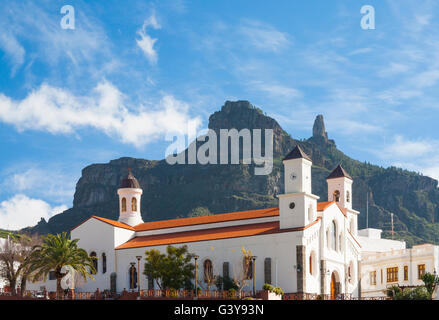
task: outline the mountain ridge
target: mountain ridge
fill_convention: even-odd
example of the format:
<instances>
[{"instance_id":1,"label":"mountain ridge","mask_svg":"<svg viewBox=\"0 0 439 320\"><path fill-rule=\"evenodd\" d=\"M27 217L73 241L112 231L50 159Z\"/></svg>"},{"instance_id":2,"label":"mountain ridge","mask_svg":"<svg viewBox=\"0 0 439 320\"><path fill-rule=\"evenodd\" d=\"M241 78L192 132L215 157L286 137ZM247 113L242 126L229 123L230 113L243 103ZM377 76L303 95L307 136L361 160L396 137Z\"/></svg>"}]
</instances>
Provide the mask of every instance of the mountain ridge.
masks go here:
<instances>
[{"instance_id":1,"label":"mountain ridge","mask_svg":"<svg viewBox=\"0 0 439 320\"><path fill-rule=\"evenodd\" d=\"M318 115L314 123L312 136L308 139L300 140L293 139L274 119L264 114L262 110L254 106L249 101L239 101L226 101L222 108L209 117L209 128L217 132L221 129L272 129L274 135L273 152L274 164L272 173L266 176L257 176L253 174L254 164L224 165L212 165L188 164L170 165L164 160L149 160L124 157L113 160L105 164L93 164L83 168L81 177L77 183L73 203L73 207L51 218L47 222L43 219L34 227L24 229L24 231L46 234L67 231L90 216L95 215L117 220L119 211L118 206L117 188L122 177L127 174L127 169L131 168L143 189L141 209L144 221L151 221L182 217L195 214L206 214L274 207L278 205L276 195L283 192L283 183L282 158L298 145L313 159L312 182L313 193L320 196L320 202L327 199L327 186L325 178L340 163L354 179L353 190L353 204L355 209L361 212L359 216L359 228L365 227L366 195L369 194L369 227L375 227L384 229L383 237L390 237L389 231L390 213L394 213L394 239L405 239L409 245L425 242L439 243L439 191L437 187L438 182L434 179L405 170L392 167L384 168L350 158L337 148L334 140L329 139L324 124L323 115Z\"/></svg>"}]
</instances>

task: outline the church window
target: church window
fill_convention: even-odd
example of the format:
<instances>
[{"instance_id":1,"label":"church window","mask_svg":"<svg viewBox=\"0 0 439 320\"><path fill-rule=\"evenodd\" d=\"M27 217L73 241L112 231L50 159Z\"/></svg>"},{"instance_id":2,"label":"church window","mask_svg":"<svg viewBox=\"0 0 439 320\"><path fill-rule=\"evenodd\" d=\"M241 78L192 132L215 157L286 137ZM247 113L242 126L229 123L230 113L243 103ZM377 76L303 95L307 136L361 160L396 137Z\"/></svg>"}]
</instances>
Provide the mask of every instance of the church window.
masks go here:
<instances>
[{"instance_id":1,"label":"church window","mask_svg":"<svg viewBox=\"0 0 439 320\"><path fill-rule=\"evenodd\" d=\"M349 203L350 201L350 192L348 191L346 191L346 202Z\"/></svg>"},{"instance_id":2,"label":"church window","mask_svg":"<svg viewBox=\"0 0 439 320\"><path fill-rule=\"evenodd\" d=\"M326 234L327 247L329 250L330 246L330 240L329 229L327 229Z\"/></svg>"},{"instance_id":3,"label":"church window","mask_svg":"<svg viewBox=\"0 0 439 320\"><path fill-rule=\"evenodd\" d=\"M93 274L96 274L98 270L98 262L96 252L94 252L94 251L90 253L90 256L93 260L92 259L93 263L93 264L95 271Z\"/></svg>"},{"instance_id":4,"label":"church window","mask_svg":"<svg viewBox=\"0 0 439 320\"><path fill-rule=\"evenodd\" d=\"M136 212L137 210L137 200L136 198L132 198L131 203L132 208L132 212Z\"/></svg>"},{"instance_id":5,"label":"church window","mask_svg":"<svg viewBox=\"0 0 439 320\"><path fill-rule=\"evenodd\" d=\"M129 288L132 289L136 289L137 287L137 270L135 266L134 265L130 265L132 266L129 269Z\"/></svg>"},{"instance_id":6,"label":"church window","mask_svg":"<svg viewBox=\"0 0 439 320\"><path fill-rule=\"evenodd\" d=\"M333 200L337 202L341 201L340 200L340 192L339 190L335 190L333 194Z\"/></svg>"},{"instance_id":7,"label":"church window","mask_svg":"<svg viewBox=\"0 0 439 320\"><path fill-rule=\"evenodd\" d=\"M122 212L126 212L126 206L127 202L126 204L126 198L122 198Z\"/></svg>"},{"instance_id":8,"label":"church window","mask_svg":"<svg viewBox=\"0 0 439 320\"><path fill-rule=\"evenodd\" d=\"M207 283L211 282L213 279L213 268L211 260L208 259L204 261L204 282Z\"/></svg>"},{"instance_id":9,"label":"church window","mask_svg":"<svg viewBox=\"0 0 439 320\"><path fill-rule=\"evenodd\" d=\"M230 277L229 272L229 262L224 262L223 265L223 278L228 278Z\"/></svg>"},{"instance_id":10,"label":"church window","mask_svg":"<svg viewBox=\"0 0 439 320\"><path fill-rule=\"evenodd\" d=\"M272 280L271 279L271 265L272 263L271 258L265 258L264 263L264 283L271 284Z\"/></svg>"},{"instance_id":11,"label":"church window","mask_svg":"<svg viewBox=\"0 0 439 320\"><path fill-rule=\"evenodd\" d=\"M424 277L425 271L425 264L422 264L418 265L418 279L422 279L423 275Z\"/></svg>"},{"instance_id":12,"label":"church window","mask_svg":"<svg viewBox=\"0 0 439 320\"><path fill-rule=\"evenodd\" d=\"M342 249L342 233L340 233L339 238L338 245L338 249L341 253Z\"/></svg>"},{"instance_id":13,"label":"church window","mask_svg":"<svg viewBox=\"0 0 439 320\"><path fill-rule=\"evenodd\" d=\"M408 266L404 266L404 281L408 281Z\"/></svg>"},{"instance_id":14,"label":"church window","mask_svg":"<svg viewBox=\"0 0 439 320\"><path fill-rule=\"evenodd\" d=\"M102 273L106 273L107 269L107 265L106 254L104 253L102 253Z\"/></svg>"},{"instance_id":15,"label":"church window","mask_svg":"<svg viewBox=\"0 0 439 320\"><path fill-rule=\"evenodd\" d=\"M55 271L49 271L49 280L56 280Z\"/></svg>"},{"instance_id":16,"label":"church window","mask_svg":"<svg viewBox=\"0 0 439 320\"><path fill-rule=\"evenodd\" d=\"M390 267L392 268L387 268L387 282L397 282L398 280L398 267Z\"/></svg>"},{"instance_id":17,"label":"church window","mask_svg":"<svg viewBox=\"0 0 439 320\"><path fill-rule=\"evenodd\" d=\"M337 231L336 224L335 220L333 220L331 226L331 248L336 251L337 249Z\"/></svg>"},{"instance_id":18,"label":"church window","mask_svg":"<svg viewBox=\"0 0 439 320\"><path fill-rule=\"evenodd\" d=\"M376 285L376 271L372 271L371 273L370 271L370 284L372 285Z\"/></svg>"},{"instance_id":19,"label":"church window","mask_svg":"<svg viewBox=\"0 0 439 320\"><path fill-rule=\"evenodd\" d=\"M244 257L243 260L243 269L245 277L245 280L249 280L252 279L253 269L253 262L252 262L250 257Z\"/></svg>"}]
</instances>

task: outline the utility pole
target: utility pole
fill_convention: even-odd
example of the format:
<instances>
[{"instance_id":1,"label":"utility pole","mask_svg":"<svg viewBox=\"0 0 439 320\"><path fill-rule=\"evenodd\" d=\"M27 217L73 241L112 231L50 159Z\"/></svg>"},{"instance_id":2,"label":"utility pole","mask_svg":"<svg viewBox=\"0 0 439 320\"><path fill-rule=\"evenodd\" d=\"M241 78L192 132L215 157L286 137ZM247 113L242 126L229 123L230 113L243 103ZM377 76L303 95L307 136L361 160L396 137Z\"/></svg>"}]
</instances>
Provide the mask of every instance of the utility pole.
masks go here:
<instances>
[{"instance_id":1,"label":"utility pole","mask_svg":"<svg viewBox=\"0 0 439 320\"><path fill-rule=\"evenodd\" d=\"M369 190L367 193L367 200L366 215L366 228L368 228L368 208L369 204L368 200L369 196Z\"/></svg>"},{"instance_id":2,"label":"utility pole","mask_svg":"<svg viewBox=\"0 0 439 320\"><path fill-rule=\"evenodd\" d=\"M393 241L394 232L393 217L393 213L391 213L391 227L392 239Z\"/></svg>"}]
</instances>

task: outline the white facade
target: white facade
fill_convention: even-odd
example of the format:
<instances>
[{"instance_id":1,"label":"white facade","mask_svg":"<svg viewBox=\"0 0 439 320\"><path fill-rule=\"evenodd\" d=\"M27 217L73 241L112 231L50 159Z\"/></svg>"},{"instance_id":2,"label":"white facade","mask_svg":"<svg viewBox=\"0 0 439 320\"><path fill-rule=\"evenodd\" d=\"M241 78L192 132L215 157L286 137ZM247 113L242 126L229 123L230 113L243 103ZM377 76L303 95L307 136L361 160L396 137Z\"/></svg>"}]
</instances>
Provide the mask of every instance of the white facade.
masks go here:
<instances>
[{"instance_id":1,"label":"white facade","mask_svg":"<svg viewBox=\"0 0 439 320\"><path fill-rule=\"evenodd\" d=\"M433 273L438 271L439 263L439 247L431 244L415 245L409 249L404 248L379 252L371 252L364 254L361 262L362 288L362 296L386 296L386 288L395 285L402 287L410 287L423 285L422 276L425 272Z\"/></svg>"},{"instance_id":2,"label":"white facade","mask_svg":"<svg viewBox=\"0 0 439 320\"><path fill-rule=\"evenodd\" d=\"M370 268L382 268L381 254L385 255L395 249L406 250L404 242L381 239L378 231L370 230L357 232L357 211L352 209L352 179L339 166L328 178L328 202L316 202L319 198L311 193L311 161L297 146L284 160L285 194L279 195L279 207L275 208L231 213L202 217L143 223L140 211L141 190L136 179L131 175L124 179L118 192L120 200L120 219L116 221L95 217L90 218L71 231L71 239L80 239L78 245L98 258L98 270L94 281L89 281L76 290L82 291L111 290L110 275L116 275L116 292L130 289L130 267L138 268L137 256L142 257L140 267L140 289L152 289L151 284L143 273L145 250L157 249L164 253L168 245L187 245L190 252L200 256L197 262L199 279L198 284L202 283L204 261L210 260L213 267L213 274L223 276L226 271L231 278L238 278L243 268L243 247L255 256L255 282L257 291L267 282L280 287L287 293L304 293L329 295L334 298L340 293L359 297L361 289L365 294L376 295L380 289L370 286L364 276ZM29 288L40 289L44 284L49 291L55 289L55 280L44 283L29 284ZM131 198L136 198L137 210L129 210ZM426 262L428 268L436 266L437 261ZM252 290L252 280L248 280L247 290ZM129 199L122 205L122 198ZM340 196L333 200L335 194Z\"/></svg>"}]
</instances>

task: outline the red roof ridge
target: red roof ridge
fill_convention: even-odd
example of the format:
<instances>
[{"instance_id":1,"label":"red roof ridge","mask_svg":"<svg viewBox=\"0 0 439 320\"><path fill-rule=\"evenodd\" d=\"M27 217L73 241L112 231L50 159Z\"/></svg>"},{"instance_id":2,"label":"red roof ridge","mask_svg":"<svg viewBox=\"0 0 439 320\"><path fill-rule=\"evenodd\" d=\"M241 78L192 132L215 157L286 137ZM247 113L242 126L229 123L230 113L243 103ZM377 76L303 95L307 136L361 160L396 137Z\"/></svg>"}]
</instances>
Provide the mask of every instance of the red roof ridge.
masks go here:
<instances>
[{"instance_id":1,"label":"red roof ridge","mask_svg":"<svg viewBox=\"0 0 439 320\"><path fill-rule=\"evenodd\" d=\"M164 245L169 245L181 243L196 242L214 240L229 239L233 238L254 236L288 232L303 231L315 225L322 218L318 217L316 220L306 226L286 229L280 229L280 225L279 221L275 221L260 223L230 226L206 229L201 229L162 234L142 236L138 236L115 248L116 250L123 249Z\"/></svg>"},{"instance_id":2,"label":"red roof ridge","mask_svg":"<svg viewBox=\"0 0 439 320\"><path fill-rule=\"evenodd\" d=\"M277 216L279 215L279 208L277 207L275 208L271 208L251 210L217 214L207 216L195 217L191 217L176 219L155 221L151 222L147 222L134 226L135 231L144 231L170 228L204 224L243 220L261 218Z\"/></svg>"},{"instance_id":3,"label":"red roof ridge","mask_svg":"<svg viewBox=\"0 0 439 320\"><path fill-rule=\"evenodd\" d=\"M317 211L323 211L327 208L332 204L336 202L334 201L327 201L325 202L318 202L317 205Z\"/></svg>"},{"instance_id":4,"label":"red roof ridge","mask_svg":"<svg viewBox=\"0 0 439 320\"><path fill-rule=\"evenodd\" d=\"M117 221L109 219L96 216L92 215L94 216L91 216L77 225L73 228L70 230L72 231L89 220L93 218L94 218L105 223L112 225L116 227L122 228L134 231L136 230L131 226L127 224Z\"/></svg>"}]
</instances>

